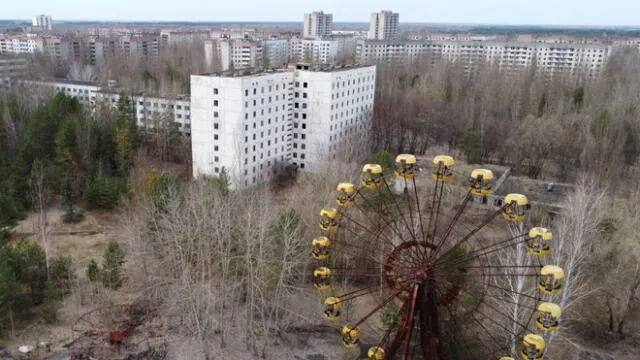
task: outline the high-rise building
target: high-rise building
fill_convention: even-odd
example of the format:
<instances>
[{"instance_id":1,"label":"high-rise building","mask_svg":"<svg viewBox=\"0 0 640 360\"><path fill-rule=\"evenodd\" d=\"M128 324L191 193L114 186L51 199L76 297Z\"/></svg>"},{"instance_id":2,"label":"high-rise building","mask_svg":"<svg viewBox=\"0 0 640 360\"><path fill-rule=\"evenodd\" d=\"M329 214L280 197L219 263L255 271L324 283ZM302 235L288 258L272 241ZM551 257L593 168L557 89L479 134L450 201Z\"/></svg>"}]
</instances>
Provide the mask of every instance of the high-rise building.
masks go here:
<instances>
[{"instance_id":1,"label":"high-rise building","mask_svg":"<svg viewBox=\"0 0 640 360\"><path fill-rule=\"evenodd\" d=\"M368 38L374 40L397 40L399 35L398 24L399 26L399 14L391 11L381 11L376 13L371 13L370 23L370 27L368 35Z\"/></svg>"},{"instance_id":2,"label":"high-rise building","mask_svg":"<svg viewBox=\"0 0 640 360\"><path fill-rule=\"evenodd\" d=\"M335 40L315 39L292 39L290 42L290 58L292 62L303 62L317 64L333 64L337 61L339 42Z\"/></svg>"},{"instance_id":3,"label":"high-rise building","mask_svg":"<svg viewBox=\"0 0 640 360\"><path fill-rule=\"evenodd\" d=\"M38 29L50 31L52 30L52 17L47 15L37 15L39 16L35 16L32 20L32 23L33 27L40 28Z\"/></svg>"},{"instance_id":4,"label":"high-rise building","mask_svg":"<svg viewBox=\"0 0 640 360\"><path fill-rule=\"evenodd\" d=\"M205 40L204 44L205 54L205 61L208 69L213 69L219 60L222 71L226 71L232 69L241 69L263 67L263 47L261 42L248 40Z\"/></svg>"},{"instance_id":5,"label":"high-rise building","mask_svg":"<svg viewBox=\"0 0 640 360\"><path fill-rule=\"evenodd\" d=\"M24 76L26 71L27 63L27 59L15 56L5 55L0 55L0 93L4 90L11 88L19 78Z\"/></svg>"},{"instance_id":6,"label":"high-rise building","mask_svg":"<svg viewBox=\"0 0 640 360\"><path fill-rule=\"evenodd\" d=\"M303 37L310 38L316 38L331 35L333 27L333 14L326 14L321 11L317 12L308 13L304 15L304 20Z\"/></svg>"},{"instance_id":7,"label":"high-rise building","mask_svg":"<svg viewBox=\"0 0 640 360\"><path fill-rule=\"evenodd\" d=\"M317 68L304 64L298 64L282 70L244 75L238 72L191 76L191 95L193 176L219 176L224 168L230 178L232 188L246 188L266 183L278 175L288 166L296 166L302 171L314 172L322 169L342 152L357 153L367 149L365 142L371 125L375 88L376 66L366 66Z\"/></svg>"},{"instance_id":8,"label":"high-rise building","mask_svg":"<svg viewBox=\"0 0 640 360\"><path fill-rule=\"evenodd\" d=\"M456 62L467 70L472 71L484 64L492 64L504 71L517 71L532 67L542 73L564 73L570 75L584 75L590 77L596 77L604 70L607 60L611 54L612 46L600 44L567 44L524 42L465 41L435 40L397 41L359 40L356 46L356 59L359 63L366 64L386 63L391 64L414 63L429 63L434 64L439 59Z\"/></svg>"},{"instance_id":9,"label":"high-rise building","mask_svg":"<svg viewBox=\"0 0 640 360\"><path fill-rule=\"evenodd\" d=\"M290 44L288 40L284 39L274 39L270 40L264 40L264 57L267 61L267 65L271 68L279 68L287 65L289 61L290 53Z\"/></svg>"}]
</instances>

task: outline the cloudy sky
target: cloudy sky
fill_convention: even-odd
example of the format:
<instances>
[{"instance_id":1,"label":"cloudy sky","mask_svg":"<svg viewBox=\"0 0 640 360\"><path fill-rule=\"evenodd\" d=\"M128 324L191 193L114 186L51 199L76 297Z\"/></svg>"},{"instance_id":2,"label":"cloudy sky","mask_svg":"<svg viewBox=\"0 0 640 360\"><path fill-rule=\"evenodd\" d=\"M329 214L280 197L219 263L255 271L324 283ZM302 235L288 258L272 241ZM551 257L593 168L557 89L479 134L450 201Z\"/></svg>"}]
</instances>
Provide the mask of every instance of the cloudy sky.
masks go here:
<instances>
[{"instance_id":1,"label":"cloudy sky","mask_svg":"<svg viewBox=\"0 0 640 360\"><path fill-rule=\"evenodd\" d=\"M235 1L213 0L108 0L104 1L68 0L0 0L0 3L11 3L11 6L1 5L0 19L28 19L37 14L48 14L59 20L128 20L151 21L301 21L305 12L320 10L334 14L334 22L368 22L370 12L387 9L400 13L400 22L528 24L581 25L640 25L640 1L636 0L359 0L342 0L305 1L297 0L255 0Z\"/></svg>"}]
</instances>

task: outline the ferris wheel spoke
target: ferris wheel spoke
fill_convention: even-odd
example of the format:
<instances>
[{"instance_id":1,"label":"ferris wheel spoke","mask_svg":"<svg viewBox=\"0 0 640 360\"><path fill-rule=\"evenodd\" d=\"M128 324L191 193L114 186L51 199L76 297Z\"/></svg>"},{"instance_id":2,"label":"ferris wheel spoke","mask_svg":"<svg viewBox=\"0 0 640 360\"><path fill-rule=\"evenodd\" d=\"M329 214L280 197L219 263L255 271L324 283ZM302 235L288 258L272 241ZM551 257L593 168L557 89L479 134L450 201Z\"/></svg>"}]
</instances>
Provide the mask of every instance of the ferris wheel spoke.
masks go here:
<instances>
[{"instance_id":1,"label":"ferris wheel spoke","mask_svg":"<svg viewBox=\"0 0 640 360\"><path fill-rule=\"evenodd\" d=\"M360 325L376 313L394 299L402 292L400 291L396 291L391 295L384 299L382 303L378 305L372 310L357 322L355 324L353 327L354 328L358 327Z\"/></svg>"},{"instance_id":2,"label":"ferris wheel spoke","mask_svg":"<svg viewBox=\"0 0 640 360\"><path fill-rule=\"evenodd\" d=\"M486 284L486 286L498 289L498 290L502 290L508 293L511 293L521 295L521 296L533 299L537 301L543 301L543 299L542 298L536 297L531 295L516 291L516 290L505 288L495 285L490 284Z\"/></svg>"},{"instance_id":3,"label":"ferris wheel spoke","mask_svg":"<svg viewBox=\"0 0 640 360\"><path fill-rule=\"evenodd\" d=\"M496 320L492 317L487 315L481 311L476 309L476 313L483 316L483 318L490 321L503 330L516 337L519 335L515 333L510 329Z\"/></svg>"},{"instance_id":4,"label":"ferris wheel spoke","mask_svg":"<svg viewBox=\"0 0 640 360\"><path fill-rule=\"evenodd\" d=\"M447 269L459 266L465 263L467 263L488 255L514 246L527 241L527 238L520 240L518 239L525 237L528 234L523 234L495 243L477 251L483 251L475 254L471 257L463 257L452 262L444 261L439 261L444 265L437 268L441 269ZM516 242L512 242L515 240L519 240ZM494 248L499 245L501 247Z\"/></svg>"},{"instance_id":5,"label":"ferris wheel spoke","mask_svg":"<svg viewBox=\"0 0 640 360\"><path fill-rule=\"evenodd\" d=\"M409 233L411 236L413 241L418 241L416 237L408 223L406 218L400 207L400 206L389 185L387 181L383 177L383 183L384 183L387 190L389 191L390 195L394 202L396 208L398 212L398 215L402 220L407 228L410 229Z\"/></svg>"},{"instance_id":6,"label":"ferris wheel spoke","mask_svg":"<svg viewBox=\"0 0 640 360\"><path fill-rule=\"evenodd\" d=\"M374 213L378 214L378 218L383 222L386 227L391 229L394 234L402 241L404 241L403 235L401 231L399 231L395 225L377 212ZM356 203L355 206L369 221L372 225L376 223L368 216L366 211L364 211L360 205ZM393 243L390 245L394 245Z\"/></svg>"},{"instance_id":7,"label":"ferris wheel spoke","mask_svg":"<svg viewBox=\"0 0 640 360\"><path fill-rule=\"evenodd\" d=\"M452 250L457 248L461 245L468 241L474 235L490 223L503 212L504 207L503 207L490 216L486 218L483 222L471 230L469 233L456 243L448 250L443 254L439 256L441 257L436 258L436 262L441 259L445 256L449 254ZM434 257L436 256L440 248L438 248L433 256Z\"/></svg>"},{"instance_id":8,"label":"ferris wheel spoke","mask_svg":"<svg viewBox=\"0 0 640 360\"><path fill-rule=\"evenodd\" d=\"M444 189L445 181L437 180L435 186L433 194L432 202L428 225L428 234L435 240L437 232L437 227L439 219L441 203L442 203L442 198L444 193Z\"/></svg>"},{"instance_id":9,"label":"ferris wheel spoke","mask_svg":"<svg viewBox=\"0 0 640 360\"><path fill-rule=\"evenodd\" d=\"M485 296L493 299L497 301L500 301L519 306L530 310L535 311L538 309L534 306L525 305L523 302L519 302L512 300L505 296L500 296L492 294L488 293L485 293Z\"/></svg>"},{"instance_id":10,"label":"ferris wheel spoke","mask_svg":"<svg viewBox=\"0 0 640 360\"><path fill-rule=\"evenodd\" d=\"M391 228L392 232L394 232L401 242L405 242L405 235L398 227L394 221L388 220L384 213L383 206L383 202L379 200L378 203L378 211L374 211L378 216L385 224L387 227ZM364 200L368 207L375 208L360 190L355 194L360 196ZM361 213L368 217L366 214L367 212L362 209L356 202L356 205L359 209ZM393 197L393 193L389 193L388 196Z\"/></svg>"},{"instance_id":11,"label":"ferris wheel spoke","mask_svg":"<svg viewBox=\"0 0 640 360\"><path fill-rule=\"evenodd\" d=\"M393 244L393 242L381 233L376 233L367 227L363 225L357 221L353 219L344 213L341 213L342 217L348 220L352 223L366 232L374 236L374 238L379 238L386 241L387 242L391 245L395 247ZM352 233L357 234L357 233L347 227L347 229L351 231Z\"/></svg>"},{"instance_id":12,"label":"ferris wheel spoke","mask_svg":"<svg viewBox=\"0 0 640 360\"><path fill-rule=\"evenodd\" d=\"M338 296L336 296L339 300L336 304L356 299L356 298L368 295L374 292L379 291L379 285L377 284L375 285L374 285L363 288Z\"/></svg>"},{"instance_id":13,"label":"ferris wheel spoke","mask_svg":"<svg viewBox=\"0 0 640 360\"><path fill-rule=\"evenodd\" d=\"M497 347L499 349L506 352L508 348L508 344L501 344L495 337L491 331L474 316L474 314L471 314L471 317L474 322L479 325L486 335L490 336L489 337L492 341Z\"/></svg>"},{"instance_id":14,"label":"ferris wheel spoke","mask_svg":"<svg viewBox=\"0 0 640 360\"><path fill-rule=\"evenodd\" d=\"M425 232L422 217L422 211L421 209L419 196L416 184L415 177L412 180L414 190L414 194L416 201L416 205L418 216L418 220L423 241L427 241L425 234Z\"/></svg>"},{"instance_id":15,"label":"ferris wheel spoke","mask_svg":"<svg viewBox=\"0 0 640 360\"><path fill-rule=\"evenodd\" d=\"M414 221L414 217L412 209L413 207L413 202L410 198L407 179L405 177L404 182L405 184L403 192L406 204L409 211L409 221L411 226L410 230L412 235L415 240L416 237L416 230Z\"/></svg>"},{"instance_id":16,"label":"ferris wheel spoke","mask_svg":"<svg viewBox=\"0 0 640 360\"><path fill-rule=\"evenodd\" d=\"M435 250L433 251L432 258L435 258L442 247L443 246L453 230L455 225L461 216L472 197L471 190L469 189L460 207L452 219L449 223L445 232L445 233L440 240ZM434 233L434 238L438 235Z\"/></svg>"}]
</instances>

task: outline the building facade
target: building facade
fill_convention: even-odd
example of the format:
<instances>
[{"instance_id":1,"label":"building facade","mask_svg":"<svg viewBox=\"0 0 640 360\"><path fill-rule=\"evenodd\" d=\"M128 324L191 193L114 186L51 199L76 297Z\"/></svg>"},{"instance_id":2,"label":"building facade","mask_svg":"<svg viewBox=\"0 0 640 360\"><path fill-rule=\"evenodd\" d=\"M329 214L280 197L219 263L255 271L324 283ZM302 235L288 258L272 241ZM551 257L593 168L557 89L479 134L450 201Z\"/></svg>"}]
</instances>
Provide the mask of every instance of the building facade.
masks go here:
<instances>
[{"instance_id":1,"label":"building facade","mask_svg":"<svg viewBox=\"0 0 640 360\"><path fill-rule=\"evenodd\" d=\"M386 64L420 62L433 64L436 60L441 59L457 62L469 70L473 70L484 64L492 64L505 71L513 71L535 66L538 71L550 73L585 74L591 77L597 76L602 72L611 53L611 47L606 45L592 44L522 43L517 42L467 41L440 41L436 40L416 41L391 41L359 40L356 46L356 60L361 63L369 64L382 63Z\"/></svg>"},{"instance_id":2,"label":"building facade","mask_svg":"<svg viewBox=\"0 0 640 360\"><path fill-rule=\"evenodd\" d=\"M375 40L397 40L399 37L399 14L391 11L381 11L376 13L372 13L370 19L370 26L368 35L368 39Z\"/></svg>"},{"instance_id":3,"label":"building facade","mask_svg":"<svg viewBox=\"0 0 640 360\"><path fill-rule=\"evenodd\" d=\"M357 145L359 140L366 139L371 124L375 87L376 66L332 68L314 68L307 65L295 65L283 70L244 75L237 72L212 75L192 75L191 80L193 177L206 176L219 176L223 168L230 175L232 188L246 188L265 184L277 176L289 165L297 166L302 171L316 171L326 166L327 161L335 159L338 153L354 147L356 152L364 148Z\"/></svg>"},{"instance_id":4,"label":"building facade","mask_svg":"<svg viewBox=\"0 0 640 360\"><path fill-rule=\"evenodd\" d=\"M32 20L32 23L33 27L38 28L42 30L51 31L52 29L52 17L47 15L37 15L39 16L35 16Z\"/></svg>"},{"instance_id":5,"label":"building facade","mask_svg":"<svg viewBox=\"0 0 640 360\"><path fill-rule=\"evenodd\" d=\"M27 59L14 56L0 55L0 92L7 90L12 87L12 85L16 83L16 81L25 75L27 64Z\"/></svg>"},{"instance_id":6,"label":"building facade","mask_svg":"<svg viewBox=\"0 0 640 360\"><path fill-rule=\"evenodd\" d=\"M276 68L285 66L289 63L290 51L290 45L288 40L284 39L274 39L272 40L265 40L263 44L264 44L264 58L266 59L269 66L267 67Z\"/></svg>"},{"instance_id":7,"label":"building facade","mask_svg":"<svg viewBox=\"0 0 640 360\"><path fill-rule=\"evenodd\" d=\"M304 20L303 37L308 38L315 38L327 36L331 35L333 28L333 14L326 14L321 11L319 12L315 12L304 14Z\"/></svg>"},{"instance_id":8,"label":"building facade","mask_svg":"<svg viewBox=\"0 0 640 360\"><path fill-rule=\"evenodd\" d=\"M35 53L39 51L43 51L44 46L42 38L35 36L17 35L0 35L0 54L22 54Z\"/></svg>"},{"instance_id":9,"label":"building facade","mask_svg":"<svg viewBox=\"0 0 640 360\"><path fill-rule=\"evenodd\" d=\"M223 72L231 69L241 69L263 67L263 47L262 43L258 41L242 40L221 40L211 41L207 40L204 44L205 48L205 60L208 68L212 68L218 60Z\"/></svg>"},{"instance_id":10,"label":"building facade","mask_svg":"<svg viewBox=\"0 0 640 360\"><path fill-rule=\"evenodd\" d=\"M56 82L42 81L21 81L22 85L29 88L44 89L52 94L59 93L75 98L81 103L91 106L101 103L116 107L121 94L124 93L131 97L137 123L139 127L154 128L161 122L172 121L180 132L185 135L191 134L190 100L188 96L163 97L142 93L129 94L129 91L108 87L104 88L95 83L82 81L61 80Z\"/></svg>"},{"instance_id":11,"label":"building facade","mask_svg":"<svg viewBox=\"0 0 640 360\"><path fill-rule=\"evenodd\" d=\"M290 39L290 52L289 57L291 62L306 62L316 64L334 64L338 58L339 42L335 40L313 39Z\"/></svg>"}]
</instances>

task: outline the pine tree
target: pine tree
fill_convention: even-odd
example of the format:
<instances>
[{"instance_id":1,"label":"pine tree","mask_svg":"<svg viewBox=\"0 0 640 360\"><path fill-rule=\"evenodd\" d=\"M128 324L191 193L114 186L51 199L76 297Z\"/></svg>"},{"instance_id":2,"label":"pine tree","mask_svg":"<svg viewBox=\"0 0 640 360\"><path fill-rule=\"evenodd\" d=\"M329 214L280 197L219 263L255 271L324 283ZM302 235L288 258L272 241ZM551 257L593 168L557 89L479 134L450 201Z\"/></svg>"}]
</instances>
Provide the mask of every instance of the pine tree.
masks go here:
<instances>
[{"instance_id":1,"label":"pine tree","mask_svg":"<svg viewBox=\"0 0 640 360\"><path fill-rule=\"evenodd\" d=\"M460 146L466 158L467 162L473 164L479 164L482 160L482 139L480 134L474 127L473 123L469 123L465 129L462 140Z\"/></svg>"},{"instance_id":2,"label":"pine tree","mask_svg":"<svg viewBox=\"0 0 640 360\"><path fill-rule=\"evenodd\" d=\"M109 241L103 257L103 283L105 287L116 289L122 285L122 281L121 268L125 261L124 258L125 256L117 240L111 239Z\"/></svg>"},{"instance_id":3,"label":"pine tree","mask_svg":"<svg viewBox=\"0 0 640 360\"><path fill-rule=\"evenodd\" d=\"M45 321L45 323L50 324L55 323L57 319L57 312L61 306L60 299L60 295L57 288L52 281L47 281L45 284L43 305L42 310L42 316Z\"/></svg>"},{"instance_id":4,"label":"pine tree","mask_svg":"<svg viewBox=\"0 0 640 360\"><path fill-rule=\"evenodd\" d=\"M19 283L13 270L6 261L8 259L0 259L0 319L0 323L7 323L10 325L13 336L15 336L14 327L14 320L15 312L24 297L24 295L21 284Z\"/></svg>"},{"instance_id":5,"label":"pine tree","mask_svg":"<svg viewBox=\"0 0 640 360\"><path fill-rule=\"evenodd\" d=\"M100 270L99 266L95 260L93 259L92 258L87 266L87 270L86 272L87 276L91 282L93 282L97 281L100 275Z\"/></svg>"}]
</instances>

